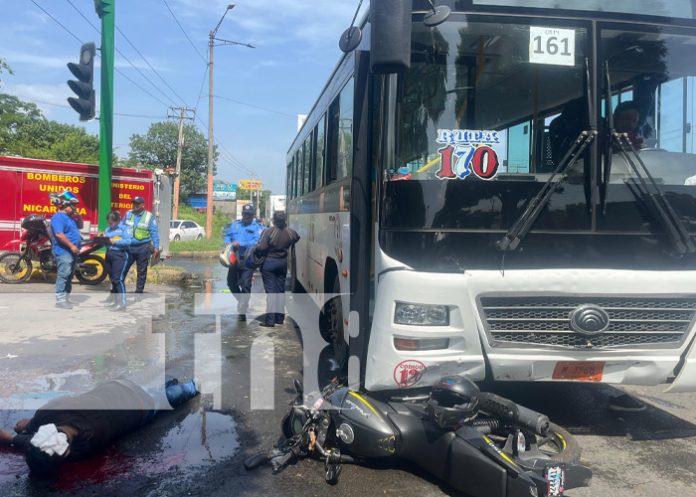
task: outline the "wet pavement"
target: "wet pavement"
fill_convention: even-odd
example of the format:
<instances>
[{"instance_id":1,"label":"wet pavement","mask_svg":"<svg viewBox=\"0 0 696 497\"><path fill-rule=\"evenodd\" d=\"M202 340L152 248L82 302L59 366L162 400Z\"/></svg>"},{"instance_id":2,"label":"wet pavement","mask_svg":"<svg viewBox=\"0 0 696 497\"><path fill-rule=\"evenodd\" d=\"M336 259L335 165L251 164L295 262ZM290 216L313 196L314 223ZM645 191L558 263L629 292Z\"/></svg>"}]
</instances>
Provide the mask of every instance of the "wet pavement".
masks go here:
<instances>
[{"instance_id":1,"label":"wet pavement","mask_svg":"<svg viewBox=\"0 0 696 497\"><path fill-rule=\"evenodd\" d=\"M34 283L16 287L0 286L0 428L6 429L53 397L86 391L100 381L123 376L144 381L174 376L181 378L215 376L214 356L218 354L221 384L210 390L203 381L203 395L178 410L160 414L151 424L119 441L107 453L85 462L66 465L57 481L32 480L20 455L8 449L0 449L0 496L182 496L195 495L218 496L327 496L437 496L453 494L415 468L403 465L345 466L338 486L330 487L324 483L322 463L301 460L275 476L268 467L246 472L241 463L247 457L272 448L278 437L280 420L293 396L292 380L302 374L302 347L296 330L288 324L270 329L259 327L257 322L239 323L233 314L213 316L194 312L195 294L225 295L225 270L216 261L187 259L172 262L200 275L200 286L184 289L149 287L144 299L137 301L129 295L131 312L117 315L103 310L104 290L75 288L79 312L53 311L51 286ZM610 386L557 384L497 385L497 391L544 413L577 436L583 449L583 460L596 474L591 488L567 492L572 497L696 496L696 394L662 394L660 388L634 387L628 389L650 404L646 412L616 415L606 409L608 397L619 392ZM254 401L251 348L260 337L273 341L274 387L265 394L274 400L272 408L250 409ZM260 276L254 287L260 289Z\"/></svg>"}]
</instances>

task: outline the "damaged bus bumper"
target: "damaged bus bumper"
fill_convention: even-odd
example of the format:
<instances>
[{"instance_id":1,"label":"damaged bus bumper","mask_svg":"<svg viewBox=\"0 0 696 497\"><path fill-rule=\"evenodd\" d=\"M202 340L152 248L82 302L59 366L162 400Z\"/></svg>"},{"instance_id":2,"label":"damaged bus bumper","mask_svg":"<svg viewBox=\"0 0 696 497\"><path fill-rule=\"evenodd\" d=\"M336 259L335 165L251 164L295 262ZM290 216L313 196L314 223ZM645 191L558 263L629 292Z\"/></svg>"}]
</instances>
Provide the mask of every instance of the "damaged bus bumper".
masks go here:
<instances>
[{"instance_id":1,"label":"damaged bus bumper","mask_svg":"<svg viewBox=\"0 0 696 497\"><path fill-rule=\"evenodd\" d=\"M484 380L487 369L496 381L567 381L641 385L670 384L671 392L696 391L696 344L694 323L696 316L696 276L690 272L662 273L659 283L650 272L591 270L490 271L474 271L461 274L426 273L407 270L385 272L380 276L365 372L365 387L370 390L399 389L425 387L446 374L465 374L475 380ZM395 313L398 302L420 306L446 306L450 315L446 325L437 326L396 324ZM596 316L607 322L593 323Z\"/></svg>"}]
</instances>

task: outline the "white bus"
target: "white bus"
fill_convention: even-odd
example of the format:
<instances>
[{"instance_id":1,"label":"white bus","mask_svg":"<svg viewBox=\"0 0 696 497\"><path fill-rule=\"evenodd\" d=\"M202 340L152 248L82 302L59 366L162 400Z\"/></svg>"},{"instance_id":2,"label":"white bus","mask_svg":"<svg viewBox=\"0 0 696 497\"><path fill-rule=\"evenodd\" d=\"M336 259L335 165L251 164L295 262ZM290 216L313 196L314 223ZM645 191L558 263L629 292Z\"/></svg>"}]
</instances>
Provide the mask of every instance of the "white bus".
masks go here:
<instances>
[{"instance_id":1,"label":"white bus","mask_svg":"<svg viewBox=\"0 0 696 497\"><path fill-rule=\"evenodd\" d=\"M289 224L302 235L290 265L296 289L309 293L343 293L326 306L321 335L332 344L333 359L364 389L372 391L425 387L446 374L466 374L475 380L518 381L578 381L649 385L668 384L673 391L696 390L696 249L693 238L696 226L696 8L694 0L464 0L436 2L436 13L427 1L372 0L359 46L342 57L288 152L287 178Z\"/></svg>"}]
</instances>

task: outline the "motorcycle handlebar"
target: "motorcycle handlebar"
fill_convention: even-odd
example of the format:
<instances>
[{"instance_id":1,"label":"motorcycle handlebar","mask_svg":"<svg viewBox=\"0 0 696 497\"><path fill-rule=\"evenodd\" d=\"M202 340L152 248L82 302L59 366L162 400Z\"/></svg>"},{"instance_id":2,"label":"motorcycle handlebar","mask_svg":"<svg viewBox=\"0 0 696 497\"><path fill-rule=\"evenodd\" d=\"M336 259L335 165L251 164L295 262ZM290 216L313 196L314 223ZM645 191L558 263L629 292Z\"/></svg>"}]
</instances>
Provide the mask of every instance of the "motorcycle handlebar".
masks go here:
<instances>
[{"instance_id":1,"label":"motorcycle handlebar","mask_svg":"<svg viewBox=\"0 0 696 497\"><path fill-rule=\"evenodd\" d=\"M550 421L548 417L540 413L519 405L514 402L494 394L486 392L482 392L480 398L480 408L490 414L513 422L527 428L537 435L546 436L550 428Z\"/></svg>"}]
</instances>

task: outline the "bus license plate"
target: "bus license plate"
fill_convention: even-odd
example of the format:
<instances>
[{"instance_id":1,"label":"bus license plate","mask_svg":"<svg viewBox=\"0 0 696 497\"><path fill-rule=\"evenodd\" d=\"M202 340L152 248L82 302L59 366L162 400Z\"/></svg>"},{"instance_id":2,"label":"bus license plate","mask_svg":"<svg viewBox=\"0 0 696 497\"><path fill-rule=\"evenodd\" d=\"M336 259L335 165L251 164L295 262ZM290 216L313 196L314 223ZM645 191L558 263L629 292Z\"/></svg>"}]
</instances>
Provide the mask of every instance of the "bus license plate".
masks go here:
<instances>
[{"instance_id":1,"label":"bus license plate","mask_svg":"<svg viewBox=\"0 0 696 497\"><path fill-rule=\"evenodd\" d=\"M545 476L548 483L548 497L558 497L563 495L565 482L564 472L562 468L557 466L555 466L546 468L546 474Z\"/></svg>"},{"instance_id":2,"label":"bus license plate","mask_svg":"<svg viewBox=\"0 0 696 497\"><path fill-rule=\"evenodd\" d=\"M556 364L552 377L553 380L566 380L590 382L602 382L604 367L606 363L602 361L593 362L559 361Z\"/></svg>"}]
</instances>

